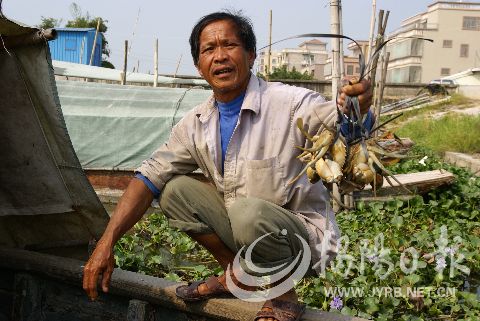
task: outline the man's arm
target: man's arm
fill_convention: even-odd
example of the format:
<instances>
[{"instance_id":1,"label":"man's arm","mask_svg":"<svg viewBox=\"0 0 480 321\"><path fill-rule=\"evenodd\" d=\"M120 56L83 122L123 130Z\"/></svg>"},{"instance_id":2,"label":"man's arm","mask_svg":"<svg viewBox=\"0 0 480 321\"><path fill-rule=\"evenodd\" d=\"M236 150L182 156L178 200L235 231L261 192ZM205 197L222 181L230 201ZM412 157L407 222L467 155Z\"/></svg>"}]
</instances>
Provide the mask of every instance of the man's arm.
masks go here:
<instances>
[{"instance_id":1,"label":"man's arm","mask_svg":"<svg viewBox=\"0 0 480 321\"><path fill-rule=\"evenodd\" d=\"M98 297L97 284L99 276L102 275L102 290L108 293L109 284L114 266L114 258L113 249L115 244L120 238L125 233L137 222L139 221L152 202L153 198L153 194L149 188L139 179L133 178L120 200L113 213L104 233L84 268L83 283L83 288L91 299L94 300Z\"/></svg>"}]
</instances>

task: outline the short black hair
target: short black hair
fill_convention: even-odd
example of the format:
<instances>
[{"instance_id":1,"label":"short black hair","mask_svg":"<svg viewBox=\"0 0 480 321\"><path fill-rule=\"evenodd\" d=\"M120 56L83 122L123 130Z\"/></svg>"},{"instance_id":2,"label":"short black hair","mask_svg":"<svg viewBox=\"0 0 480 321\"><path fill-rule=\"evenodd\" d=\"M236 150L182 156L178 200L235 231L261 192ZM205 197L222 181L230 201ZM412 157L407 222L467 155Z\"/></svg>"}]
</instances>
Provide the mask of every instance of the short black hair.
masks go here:
<instances>
[{"instance_id":1,"label":"short black hair","mask_svg":"<svg viewBox=\"0 0 480 321\"><path fill-rule=\"evenodd\" d=\"M238 37L239 37L245 50L254 53L256 58L256 37L254 33L252 24L250 19L242 14L241 12L233 12L225 10L226 11L215 12L202 17L193 28L189 40L192 56L195 66L198 66L200 47L200 35L204 28L209 24L216 21L225 20L231 20L237 27Z\"/></svg>"}]
</instances>

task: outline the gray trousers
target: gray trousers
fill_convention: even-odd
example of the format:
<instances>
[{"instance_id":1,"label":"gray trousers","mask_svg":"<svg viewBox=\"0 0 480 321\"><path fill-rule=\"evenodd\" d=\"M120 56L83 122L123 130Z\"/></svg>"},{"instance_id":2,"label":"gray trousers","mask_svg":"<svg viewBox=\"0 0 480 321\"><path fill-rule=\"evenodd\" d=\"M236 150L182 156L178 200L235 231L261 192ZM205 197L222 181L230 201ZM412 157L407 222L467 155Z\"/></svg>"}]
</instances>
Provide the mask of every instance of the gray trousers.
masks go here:
<instances>
[{"instance_id":1,"label":"gray trousers","mask_svg":"<svg viewBox=\"0 0 480 321\"><path fill-rule=\"evenodd\" d=\"M302 222L291 212L279 206L264 200L253 198L244 198L238 199L226 210L223 198L212 185L185 176L176 176L167 183L162 192L160 200L160 206L169 220L170 226L188 233L215 233L235 255L243 246L247 247L260 237L266 234L271 233L256 244L252 253L252 262L259 267L274 267L284 263L291 263L302 249L302 244L295 234L299 235L308 242L308 234Z\"/></svg>"}]
</instances>

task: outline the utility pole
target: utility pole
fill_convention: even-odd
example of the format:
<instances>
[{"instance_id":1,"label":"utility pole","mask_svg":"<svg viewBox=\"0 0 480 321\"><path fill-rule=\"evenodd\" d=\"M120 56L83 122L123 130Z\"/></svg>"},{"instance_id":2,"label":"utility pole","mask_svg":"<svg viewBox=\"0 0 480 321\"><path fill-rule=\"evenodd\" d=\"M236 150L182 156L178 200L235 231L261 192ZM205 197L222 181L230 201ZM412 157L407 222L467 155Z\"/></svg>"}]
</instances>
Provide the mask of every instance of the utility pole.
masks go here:
<instances>
[{"instance_id":1,"label":"utility pole","mask_svg":"<svg viewBox=\"0 0 480 321\"><path fill-rule=\"evenodd\" d=\"M124 62L123 73L121 79L121 83L122 85L126 85L126 78L127 66L128 48L128 40L125 40L124 55Z\"/></svg>"},{"instance_id":2,"label":"utility pole","mask_svg":"<svg viewBox=\"0 0 480 321\"><path fill-rule=\"evenodd\" d=\"M343 78L345 77L345 72L344 67L345 69L344 60L344 44L343 39L339 39L339 56L340 58L339 63L339 67L340 77ZM342 9L342 5L340 0L338 4L339 6L339 10L338 8L339 16L339 33L343 35L343 24Z\"/></svg>"},{"instance_id":3,"label":"utility pole","mask_svg":"<svg viewBox=\"0 0 480 321\"><path fill-rule=\"evenodd\" d=\"M332 50L332 100L336 99L337 94L340 81L340 70L339 66L340 62L340 54L339 50L340 46L340 39L336 38L331 38ZM330 0L331 18L331 34L339 34L340 29L339 16L339 10L340 0Z\"/></svg>"},{"instance_id":4,"label":"utility pole","mask_svg":"<svg viewBox=\"0 0 480 321\"><path fill-rule=\"evenodd\" d=\"M340 83L340 38L331 38L332 50L332 100L336 101L337 94ZM340 34L340 6L341 0L330 0L331 18L331 34ZM333 184L332 192L336 199L341 199L338 187L336 184ZM338 203L333 199L333 210L335 213L339 211L340 207Z\"/></svg>"},{"instance_id":5,"label":"utility pole","mask_svg":"<svg viewBox=\"0 0 480 321\"><path fill-rule=\"evenodd\" d=\"M271 65L271 54L272 36L272 11L270 8L269 15L269 45L268 50L267 63L266 80L269 81L269 77Z\"/></svg>"},{"instance_id":6,"label":"utility pole","mask_svg":"<svg viewBox=\"0 0 480 321\"><path fill-rule=\"evenodd\" d=\"M100 22L100 17L99 19L98 17L96 30L94 38L93 45L90 58L89 65L92 65L94 55L96 46L97 38L99 30Z\"/></svg>"},{"instance_id":7,"label":"utility pole","mask_svg":"<svg viewBox=\"0 0 480 321\"><path fill-rule=\"evenodd\" d=\"M152 86L157 87L158 85L158 38L155 39L154 48L154 85Z\"/></svg>"}]
</instances>

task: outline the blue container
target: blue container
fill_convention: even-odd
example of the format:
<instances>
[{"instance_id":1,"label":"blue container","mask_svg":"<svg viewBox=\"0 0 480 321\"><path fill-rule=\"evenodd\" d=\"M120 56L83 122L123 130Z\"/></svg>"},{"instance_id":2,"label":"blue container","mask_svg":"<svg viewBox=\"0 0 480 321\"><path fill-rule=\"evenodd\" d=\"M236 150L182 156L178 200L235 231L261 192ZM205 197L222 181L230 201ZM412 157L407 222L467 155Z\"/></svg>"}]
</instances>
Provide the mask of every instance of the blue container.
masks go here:
<instances>
[{"instance_id":1,"label":"blue container","mask_svg":"<svg viewBox=\"0 0 480 321\"><path fill-rule=\"evenodd\" d=\"M52 59L57 60L88 65L89 63L94 41L96 28L55 28L58 34L57 39L49 42ZM103 34L99 32L95 46L95 50L92 65L95 66L101 66L102 55L101 51Z\"/></svg>"}]
</instances>

